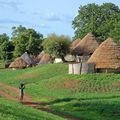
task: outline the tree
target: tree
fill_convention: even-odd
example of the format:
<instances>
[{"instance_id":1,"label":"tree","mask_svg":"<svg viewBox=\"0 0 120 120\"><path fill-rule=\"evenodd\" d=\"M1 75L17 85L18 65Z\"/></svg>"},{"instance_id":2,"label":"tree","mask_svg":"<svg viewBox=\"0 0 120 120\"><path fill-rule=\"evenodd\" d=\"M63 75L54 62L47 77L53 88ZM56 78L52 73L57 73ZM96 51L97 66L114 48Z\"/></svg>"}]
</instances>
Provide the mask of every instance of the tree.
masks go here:
<instances>
[{"instance_id":1,"label":"tree","mask_svg":"<svg viewBox=\"0 0 120 120\"><path fill-rule=\"evenodd\" d=\"M88 32L92 32L98 39L99 42L101 42L107 38L107 36L108 38L112 29L115 29L116 26L114 25L117 24L120 20L120 19L119 19L115 17L112 16L119 16L120 12L120 11L119 7L114 4L110 3L104 3L103 5L99 5L92 3L94 4L89 4L84 6L80 6L78 12L78 14L74 19L72 23L73 27L75 31L75 38L83 38ZM114 35L117 36L119 36L119 34ZM115 21L117 22L112 22Z\"/></svg>"},{"instance_id":2,"label":"tree","mask_svg":"<svg viewBox=\"0 0 120 120\"><path fill-rule=\"evenodd\" d=\"M38 55L40 52L40 50L41 52L43 48L42 47L43 35L38 33L34 30L32 29L28 29L29 40L28 44L27 49L28 50L30 54L34 55Z\"/></svg>"},{"instance_id":3,"label":"tree","mask_svg":"<svg viewBox=\"0 0 120 120\"><path fill-rule=\"evenodd\" d=\"M8 41L9 41L9 38L6 33L4 33L0 35L0 45L4 44L3 43L3 42Z\"/></svg>"},{"instance_id":4,"label":"tree","mask_svg":"<svg viewBox=\"0 0 120 120\"><path fill-rule=\"evenodd\" d=\"M15 46L14 54L16 57L20 56L25 52L27 51L28 52L32 55L35 55L40 54L38 53L42 51L42 46L41 46L43 38L43 35L37 32L33 29L28 29L20 25L19 27L13 27L12 30L13 30L12 34L12 38L11 38Z\"/></svg>"},{"instance_id":5,"label":"tree","mask_svg":"<svg viewBox=\"0 0 120 120\"><path fill-rule=\"evenodd\" d=\"M9 40L9 36L8 38L7 34L3 33L5 34L1 34L0 37L0 58L4 60L12 59L12 53L14 49L13 43L10 41Z\"/></svg>"},{"instance_id":6,"label":"tree","mask_svg":"<svg viewBox=\"0 0 120 120\"><path fill-rule=\"evenodd\" d=\"M120 32L120 13L116 15L113 15L113 19L115 17L116 18L114 22L114 20L115 19L110 20L114 23L113 25L114 25L112 30L110 31L109 36L113 38L116 42L118 42L119 45L120 43L120 34L119 36ZM112 23L110 24L112 25ZM112 20L113 20L113 21L112 21Z\"/></svg>"},{"instance_id":7,"label":"tree","mask_svg":"<svg viewBox=\"0 0 120 120\"><path fill-rule=\"evenodd\" d=\"M65 61L64 56L69 53L70 39L68 36L60 35L62 36L57 36L57 35L53 33L54 34L49 35L43 42L43 47L44 51L55 57L60 57L63 61L64 63Z\"/></svg>"}]
</instances>

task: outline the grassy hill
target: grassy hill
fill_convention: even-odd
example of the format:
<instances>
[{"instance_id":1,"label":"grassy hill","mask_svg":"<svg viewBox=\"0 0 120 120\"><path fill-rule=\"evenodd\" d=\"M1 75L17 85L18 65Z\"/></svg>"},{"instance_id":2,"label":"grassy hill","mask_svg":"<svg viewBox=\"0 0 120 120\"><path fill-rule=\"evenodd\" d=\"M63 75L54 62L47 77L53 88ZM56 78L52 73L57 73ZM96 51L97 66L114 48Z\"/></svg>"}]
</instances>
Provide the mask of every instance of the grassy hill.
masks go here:
<instances>
[{"instance_id":1,"label":"grassy hill","mask_svg":"<svg viewBox=\"0 0 120 120\"><path fill-rule=\"evenodd\" d=\"M1 70L0 73L0 82L3 82L12 86L18 87L19 85L20 80L23 80L26 84L26 92L33 97L36 101L40 101L45 102L44 106L52 108L57 111L63 114L69 114L73 116L78 118L82 118L86 120L116 120L120 119L120 74L98 74L76 75L68 75L67 72L68 71L67 64L54 64L52 65L42 65L37 67L21 70L11 71L13 70Z\"/></svg>"},{"instance_id":2,"label":"grassy hill","mask_svg":"<svg viewBox=\"0 0 120 120\"><path fill-rule=\"evenodd\" d=\"M0 120L65 120L61 118L51 114L45 112L39 111L35 109L34 109L31 107L27 107L17 103L6 100L2 98L0 98Z\"/></svg>"}]
</instances>

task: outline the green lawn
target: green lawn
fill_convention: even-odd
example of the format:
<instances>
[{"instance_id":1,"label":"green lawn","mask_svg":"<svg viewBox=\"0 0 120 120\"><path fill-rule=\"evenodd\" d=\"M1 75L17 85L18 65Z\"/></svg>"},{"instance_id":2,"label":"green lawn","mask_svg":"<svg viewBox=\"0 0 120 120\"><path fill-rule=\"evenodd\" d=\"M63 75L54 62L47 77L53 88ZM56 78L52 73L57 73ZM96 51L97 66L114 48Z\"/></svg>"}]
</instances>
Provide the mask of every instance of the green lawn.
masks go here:
<instances>
[{"instance_id":1,"label":"green lawn","mask_svg":"<svg viewBox=\"0 0 120 120\"><path fill-rule=\"evenodd\" d=\"M5 62L1 60L0 61L0 69L6 68L5 67Z\"/></svg>"},{"instance_id":2,"label":"green lawn","mask_svg":"<svg viewBox=\"0 0 120 120\"><path fill-rule=\"evenodd\" d=\"M61 118L48 113L44 112L34 109L31 107L24 106L20 104L13 102L11 102L0 97L0 120L65 120Z\"/></svg>"},{"instance_id":3,"label":"green lawn","mask_svg":"<svg viewBox=\"0 0 120 120\"><path fill-rule=\"evenodd\" d=\"M83 118L86 120L116 120L120 119L120 74L98 74L76 75L69 75L67 74L68 70L68 68L67 64L52 64L50 65L43 65L33 68L26 69L22 70L18 70L14 71L10 70L1 70L0 73L0 81L13 86L18 87L20 80L23 80L26 84L26 92L38 101L43 101L47 107L50 107L59 112L72 115L73 116L79 118Z\"/></svg>"}]
</instances>

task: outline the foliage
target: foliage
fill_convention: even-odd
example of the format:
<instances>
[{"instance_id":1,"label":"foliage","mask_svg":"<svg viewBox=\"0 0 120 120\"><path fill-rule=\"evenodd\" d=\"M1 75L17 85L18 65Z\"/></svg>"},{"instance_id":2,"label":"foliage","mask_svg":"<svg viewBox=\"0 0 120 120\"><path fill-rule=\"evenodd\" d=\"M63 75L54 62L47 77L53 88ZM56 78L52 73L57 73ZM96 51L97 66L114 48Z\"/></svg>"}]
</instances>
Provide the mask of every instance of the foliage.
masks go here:
<instances>
[{"instance_id":1,"label":"foliage","mask_svg":"<svg viewBox=\"0 0 120 120\"><path fill-rule=\"evenodd\" d=\"M42 49L42 48L41 44L43 39L43 35L39 33L37 33L34 29L30 28L28 29L20 25L19 27L13 27L12 30L13 30L12 35L12 40L15 46L14 54L17 58L17 56L21 56L23 53L27 51L29 53L33 55L38 55L39 53Z\"/></svg>"},{"instance_id":2,"label":"foliage","mask_svg":"<svg viewBox=\"0 0 120 120\"><path fill-rule=\"evenodd\" d=\"M112 3L104 3L103 5L99 5L92 3L94 4L89 4L84 6L80 6L78 12L78 14L74 19L72 23L73 27L75 30L75 37L78 38L83 38L88 32L92 32L97 38L99 42L103 41L104 40L110 36L118 40L120 40L119 32L120 32L117 26L119 24L120 20L120 11L119 7Z\"/></svg>"},{"instance_id":3,"label":"foliage","mask_svg":"<svg viewBox=\"0 0 120 120\"><path fill-rule=\"evenodd\" d=\"M52 34L48 36L43 42L43 47L45 51L46 52L55 57L59 57L64 61L65 61L64 58L65 55L69 52L70 38L66 36L63 35L59 36L55 35L57 34Z\"/></svg>"},{"instance_id":4,"label":"foliage","mask_svg":"<svg viewBox=\"0 0 120 120\"><path fill-rule=\"evenodd\" d=\"M61 120L65 120L57 116L44 112L43 112L39 110L34 109L31 107L27 107L17 103L6 100L2 98L1 97L0 95L0 120L59 120L57 119Z\"/></svg>"},{"instance_id":5,"label":"foliage","mask_svg":"<svg viewBox=\"0 0 120 120\"><path fill-rule=\"evenodd\" d=\"M14 49L14 47L11 41L9 41L9 37L5 34L1 34L0 37L0 58L4 60L12 59L12 53Z\"/></svg>"}]
</instances>

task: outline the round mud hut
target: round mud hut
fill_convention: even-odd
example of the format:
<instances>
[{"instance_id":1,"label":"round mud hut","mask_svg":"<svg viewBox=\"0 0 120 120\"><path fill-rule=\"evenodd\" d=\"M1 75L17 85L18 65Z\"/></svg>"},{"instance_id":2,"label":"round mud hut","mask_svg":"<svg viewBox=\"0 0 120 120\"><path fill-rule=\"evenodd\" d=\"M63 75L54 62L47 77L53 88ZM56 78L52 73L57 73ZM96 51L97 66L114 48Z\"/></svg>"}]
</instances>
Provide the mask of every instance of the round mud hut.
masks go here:
<instances>
[{"instance_id":1,"label":"round mud hut","mask_svg":"<svg viewBox=\"0 0 120 120\"><path fill-rule=\"evenodd\" d=\"M40 64L46 64L53 63L54 59L53 61L53 57L46 53L42 56L42 57L39 63Z\"/></svg>"},{"instance_id":2,"label":"round mud hut","mask_svg":"<svg viewBox=\"0 0 120 120\"><path fill-rule=\"evenodd\" d=\"M22 69L27 67L27 63L20 57L18 58L16 58L15 61L10 64L9 68L12 68L13 70L18 69Z\"/></svg>"},{"instance_id":3,"label":"round mud hut","mask_svg":"<svg viewBox=\"0 0 120 120\"><path fill-rule=\"evenodd\" d=\"M86 56L94 54L93 53L99 45L97 41L96 40L95 36L91 33L88 33L76 46L73 50L72 54L73 53L75 55L82 56Z\"/></svg>"},{"instance_id":4,"label":"round mud hut","mask_svg":"<svg viewBox=\"0 0 120 120\"><path fill-rule=\"evenodd\" d=\"M109 38L101 44L96 50L90 58L87 63L94 63L95 65L95 69L96 67L97 72L109 72L120 73L120 46L115 43L112 39L113 38Z\"/></svg>"},{"instance_id":5,"label":"round mud hut","mask_svg":"<svg viewBox=\"0 0 120 120\"><path fill-rule=\"evenodd\" d=\"M45 52L43 50L38 56L37 58L40 62L41 58L45 55Z\"/></svg>"}]
</instances>

